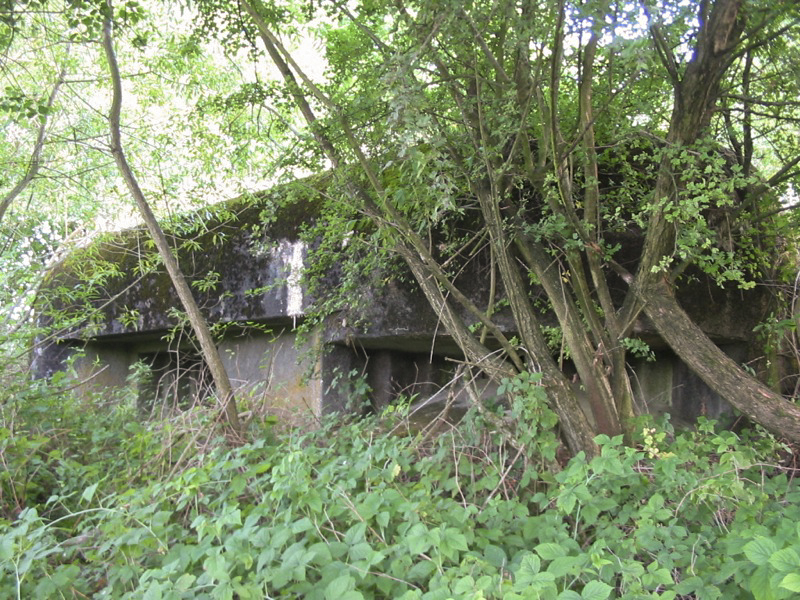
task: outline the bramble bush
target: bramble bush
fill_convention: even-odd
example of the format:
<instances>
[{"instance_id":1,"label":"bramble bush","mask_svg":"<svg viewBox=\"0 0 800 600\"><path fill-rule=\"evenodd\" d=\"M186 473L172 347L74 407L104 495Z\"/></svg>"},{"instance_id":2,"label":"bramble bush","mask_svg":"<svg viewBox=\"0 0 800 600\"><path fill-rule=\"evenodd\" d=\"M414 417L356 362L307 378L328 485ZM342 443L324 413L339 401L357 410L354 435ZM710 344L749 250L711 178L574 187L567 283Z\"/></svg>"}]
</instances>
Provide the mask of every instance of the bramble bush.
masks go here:
<instances>
[{"instance_id":1,"label":"bramble bush","mask_svg":"<svg viewBox=\"0 0 800 600\"><path fill-rule=\"evenodd\" d=\"M517 395L510 410L498 406L495 413L516 425L515 443L488 426L480 414L469 414L461 424L424 436L390 434L381 419L330 419L313 432L253 432L251 442L232 448L216 439L201 409L167 422L137 422L126 398L92 407L68 394L42 388L18 401L13 416L4 404L0 451L3 466L0 527L0 598L307 598L311 599L424 598L582 599L631 598L788 598L800 591L800 496L791 471L778 463L781 446L764 434L733 434L702 420L694 432L674 434L667 423L643 423L638 447L625 447L619 438L598 437L602 452L591 461L577 455L559 470L553 470L558 441L552 430L554 419L531 375L505 385Z\"/></svg>"}]
</instances>

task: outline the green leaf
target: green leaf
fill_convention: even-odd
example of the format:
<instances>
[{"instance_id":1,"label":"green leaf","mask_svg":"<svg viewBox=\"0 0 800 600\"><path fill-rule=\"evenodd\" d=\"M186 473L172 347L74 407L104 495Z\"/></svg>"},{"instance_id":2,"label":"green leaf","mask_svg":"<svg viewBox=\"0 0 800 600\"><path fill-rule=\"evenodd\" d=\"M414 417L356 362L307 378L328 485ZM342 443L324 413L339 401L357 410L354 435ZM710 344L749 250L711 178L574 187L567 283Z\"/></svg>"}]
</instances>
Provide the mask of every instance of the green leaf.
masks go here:
<instances>
[{"instance_id":1,"label":"green leaf","mask_svg":"<svg viewBox=\"0 0 800 600\"><path fill-rule=\"evenodd\" d=\"M324 596L326 600L341 600L345 593L351 591L355 586L355 581L353 577L348 574L342 574L327 585L325 589Z\"/></svg>"},{"instance_id":2,"label":"green leaf","mask_svg":"<svg viewBox=\"0 0 800 600\"><path fill-rule=\"evenodd\" d=\"M97 488L100 482L96 482L85 489L82 494L82 500L86 501L87 503L91 502Z\"/></svg>"},{"instance_id":3,"label":"green leaf","mask_svg":"<svg viewBox=\"0 0 800 600\"><path fill-rule=\"evenodd\" d=\"M661 568L653 567L657 563L652 563L648 568L648 572L643 577L643 582L646 586L650 586L654 587L659 586L670 586L674 584L674 580L668 568Z\"/></svg>"},{"instance_id":4,"label":"green leaf","mask_svg":"<svg viewBox=\"0 0 800 600\"><path fill-rule=\"evenodd\" d=\"M382 511L376 515L376 522L382 527L387 527L390 521L390 513L387 511Z\"/></svg>"},{"instance_id":5,"label":"green leaf","mask_svg":"<svg viewBox=\"0 0 800 600\"><path fill-rule=\"evenodd\" d=\"M772 554L769 559L769 564L779 572L794 572L800 570L800 558L796 552L791 548L785 548L787 549L780 550Z\"/></svg>"},{"instance_id":6,"label":"green leaf","mask_svg":"<svg viewBox=\"0 0 800 600\"><path fill-rule=\"evenodd\" d=\"M294 568L281 566L281 567L272 571L269 575L272 585L276 588L281 588L287 585L292 579Z\"/></svg>"},{"instance_id":7,"label":"green leaf","mask_svg":"<svg viewBox=\"0 0 800 600\"><path fill-rule=\"evenodd\" d=\"M308 517L305 517L291 524L292 533L296 534L301 533L310 529L313 527L313 523L311 521Z\"/></svg>"},{"instance_id":8,"label":"green leaf","mask_svg":"<svg viewBox=\"0 0 800 600\"><path fill-rule=\"evenodd\" d=\"M10 534L5 534L0 540L0 560L4 561L6 560L10 560L13 555L14 541Z\"/></svg>"},{"instance_id":9,"label":"green leaf","mask_svg":"<svg viewBox=\"0 0 800 600\"><path fill-rule=\"evenodd\" d=\"M750 590L756 600L773 600L775 596L772 588L770 584L770 569L766 564L757 568L750 578L749 583ZM675 591L678 591L677 586Z\"/></svg>"},{"instance_id":10,"label":"green leaf","mask_svg":"<svg viewBox=\"0 0 800 600\"><path fill-rule=\"evenodd\" d=\"M531 581L531 585L540 589L546 588L548 584L552 584L555 580L555 576L551 573L544 571L546 572L540 572L535 575L534 576Z\"/></svg>"},{"instance_id":11,"label":"green leaf","mask_svg":"<svg viewBox=\"0 0 800 600\"><path fill-rule=\"evenodd\" d=\"M465 576L456 581L453 587L453 592L461 597L467 596L471 592L475 591L475 581L473 577L469 576Z\"/></svg>"},{"instance_id":12,"label":"green leaf","mask_svg":"<svg viewBox=\"0 0 800 600\"><path fill-rule=\"evenodd\" d=\"M543 543L535 547L536 553L544 560L552 560L559 557L565 556L567 553L561 545L554 543Z\"/></svg>"},{"instance_id":13,"label":"green leaf","mask_svg":"<svg viewBox=\"0 0 800 600\"><path fill-rule=\"evenodd\" d=\"M558 595L557 600L581 600L581 595L573 590L565 590Z\"/></svg>"},{"instance_id":14,"label":"green leaf","mask_svg":"<svg viewBox=\"0 0 800 600\"><path fill-rule=\"evenodd\" d=\"M566 514L571 514L573 510L576 503L577 499L576 495L570 491L559 496L557 500L557 504L558 508L562 510Z\"/></svg>"},{"instance_id":15,"label":"green leaf","mask_svg":"<svg viewBox=\"0 0 800 600\"><path fill-rule=\"evenodd\" d=\"M568 574L576 568L582 562L583 558L579 556L562 556L554 559L547 567L547 572L551 573L556 577L561 577Z\"/></svg>"},{"instance_id":16,"label":"green leaf","mask_svg":"<svg viewBox=\"0 0 800 600\"><path fill-rule=\"evenodd\" d=\"M247 478L240 474L234 477L231 482L230 487L233 494L238 496L243 492L247 484Z\"/></svg>"},{"instance_id":17,"label":"green leaf","mask_svg":"<svg viewBox=\"0 0 800 600\"><path fill-rule=\"evenodd\" d=\"M609 596L613 588L609 585L600 581L591 581L586 584L581 594L581 598L585 600L606 600Z\"/></svg>"},{"instance_id":18,"label":"green leaf","mask_svg":"<svg viewBox=\"0 0 800 600\"><path fill-rule=\"evenodd\" d=\"M364 560L370 560L375 553L371 546L368 542L363 542L356 544L349 549L349 556L353 561Z\"/></svg>"},{"instance_id":19,"label":"green leaf","mask_svg":"<svg viewBox=\"0 0 800 600\"><path fill-rule=\"evenodd\" d=\"M164 586L162 583L155 581L151 581L150 584L145 592L142 596L142 600L161 600L163 596L162 591Z\"/></svg>"},{"instance_id":20,"label":"green leaf","mask_svg":"<svg viewBox=\"0 0 800 600\"><path fill-rule=\"evenodd\" d=\"M332 541L333 542L328 542L327 547L330 555L332 559L340 559L347 553L349 549L348 545L342 542Z\"/></svg>"},{"instance_id":21,"label":"green leaf","mask_svg":"<svg viewBox=\"0 0 800 600\"><path fill-rule=\"evenodd\" d=\"M353 545L365 539L365 536L367 524L364 522L359 522L351 527L345 534L344 539L344 543L349 545Z\"/></svg>"},{"instance_id":22,"label":"green leaf","mask_svg":"<svg viewBox=\"0 0 800 600\"><path fill-rule=\"evenodd\" d=\"M436 569L436 564L430 560L421 560L413 565L407 572L406 579L413 582L427 582L427 581Z\"/></svg>"},{"instance_id":23,"label":"green leaf","mask_svg":"<svg viewBox=\"0 0 800 600\"><path fill-rule=\"evenodd\" d=\"M229 566L225 557L221 554L221 550L217 548L208 555L203 564L204 569L205 569L210 577L218 581L229 581Z\"/></svg>"},{"instance_id":24,"label":"green leaf","mask_svg":"<svg viewBox=\"0 0 800 600\"><path fill-rule=\"evenodd\" d=\"M187 592L196 579L196 576L188 573L182 574L175 583L175 589L178 591L183 592Z\"/></svg>"},{"instance_id":25,"label":"green leaf","mask_svg":"<svg viewBox=\"0 0 800 600\"><path fill-rule=\"evenodd\" d=\"M790 573L784 577L779 585L780 587L796 593L800 593L800 574L796 573Z\"/></svg>"},{"instance_id":26,"label":"green leaf","mask_svg":"<svg viewBox=\"0 0 800 600\"><path fill-rule=\"evenodd\" d=\"M466 536L457 529L458 528L450 527L444 531L443 540L451 549L461 551L466 551L469 549Z\"/></svg>"},{"instance_id":27,"label":"green leaf","mask_svg":"<svg viewBox=\"0 0 800 600\"><path fill-rule=\"evenodd\" d=\"M699 576L693 576L685 579L676 585L674 589L678 594L687 595L694 593L695 591L704 587L704 582Z\"/></svg>"},{"instance_id":28,"label":"green leaf","mask_svg":"<svg viewBox=\"0 0 800 600\"><path fill-rule=\"evenodd\" d=\"M416 555L424 552L429 549L432 543L432 538L426 526L421 523L416 523L409 531L406 537L406 540L411 554Z\"/></svg>"},{"instance_id":29,"label":"green leaf","mask_svg":"<svg viewBox=\"0 0 800 600\"><path fill-rule=\"evenodd\" d=\"M507 557L505 552L502 548L492 544L488 544L484 550L484 556L489 564L490 564L494 567L499 568L504 567L507 563Z\"/></svg>"},{"instance_id":30,"label":"green leaf","mask_svg":"<svg viewBox=\"0 0 800 600\"><path fill-rule=\"evenodd\" d=\"M322 567L332 561L332 555L328 544L324 542L319 542L309 547L309 552L313 553L313 557L309 561Z\"/></svg>"},{"instance_id":31,"label":"green leaf","mask_svg":"<svg viewBox=\"0 0 800 600\"><path fill-rule=\"evenodd\" d=\"M363 519L368 520L376 514L383 504L383 498L378 492L373 492L368 494L362 503L358 505L357 510L359 514Z\"/></svg>"},{"instance_id":32,"label":"green leaf","mask_svg":"<svg viewBox=\"0 0 800 600\"><path fill-rule=\"evenodd\" d=\"M541 559L536 555L532 553L527 553L521 560L519 568L515 571L515 584L514 589L519 590L519 586L527 586L539 572L541 567Z\"/></svg>"},{"instance_id":33,"label":"green leaf","mask_svg":"<svg viewBox=\"0 0 800 600\"><path fill-rule=\"evenodd\" d=\"M744 546L743 550L747 558L753 563L759 566L767 564L770 558L777 550L775 543L771 540L763 537L758 537Z\"/></svg>"}]
</instances>

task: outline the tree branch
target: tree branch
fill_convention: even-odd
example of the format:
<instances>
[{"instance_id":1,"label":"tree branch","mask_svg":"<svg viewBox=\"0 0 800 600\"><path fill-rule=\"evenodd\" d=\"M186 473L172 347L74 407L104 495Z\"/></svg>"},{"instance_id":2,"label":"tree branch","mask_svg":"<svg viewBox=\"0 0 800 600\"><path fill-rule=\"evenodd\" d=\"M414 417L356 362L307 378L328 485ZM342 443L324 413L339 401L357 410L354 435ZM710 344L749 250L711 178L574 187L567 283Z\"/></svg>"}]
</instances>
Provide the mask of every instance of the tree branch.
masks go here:
<instances>
[{"instance_id":1,"label":"tree branch","mask_svg":"<svg viewBox=\"0 0 800 600\"><path fill-rule=\"evenodd\" d=\"M732 99L751 104L765 107L788 108L796 108L800 107L800 101L768 101L757 97L740 94L726 94L721 96L722 99Z\"/></svg>"},{"instance_id":2,"label":"tree branch","mask_svg":"<svg viewBox=\"0 0 800 600\"><path fill-rule=\"evenodd\" d=\"M463 8L459 8L459 13L463 19L465 19L473 32L475 41L478 43L487 59L494 68L502 82L507 84L512 82L505 70L486 43L484 39L471 16L467 14Z\"/></svg>"},{"instance_id":3,"label":"tree branch","mask_svg":"<svg viewBox=\"0 0 800 600\"><path fill-rule=\"evenodd\" d=\"M6 194L0 201L0 224L6 212L15 199L22 193L37 175L41 166L40 159L46 136L46 130L48 122L48 115L54 104L60 88L64 82L66 74L66 65L64 65L61 70L57 80L48 98L45 114L40 117L40 124L38 129L37 136L28 166L25 174L15 187Z\"/></svg>"},{"instance_id":4,"label":"tree branch","mask_svg":"<svg viewBox=\"0 0 800 600\"><path fill-rule=\"evenodd\" d=\"M671 80L673 87L677 87L680 83L680 75L677 63L671 49L669 47L659 25L652 25L650 29L656 51Z\"/></svg>"}]
</instances>

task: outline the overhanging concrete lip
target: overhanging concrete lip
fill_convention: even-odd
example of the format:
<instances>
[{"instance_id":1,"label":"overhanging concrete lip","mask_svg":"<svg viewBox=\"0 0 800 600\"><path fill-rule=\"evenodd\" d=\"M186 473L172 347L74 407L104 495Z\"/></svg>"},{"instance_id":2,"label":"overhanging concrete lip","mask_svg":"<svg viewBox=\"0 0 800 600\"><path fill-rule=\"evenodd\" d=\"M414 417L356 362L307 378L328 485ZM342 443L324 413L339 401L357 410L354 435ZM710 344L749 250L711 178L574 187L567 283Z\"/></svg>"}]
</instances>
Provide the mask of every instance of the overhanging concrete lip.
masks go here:
<instances>
[{"instance_id":1,"label":"overhanging concrete lip","mask_svg":"<svg viewBox=\"0 0 800 600\"><path fill-rule=\"evenodd\" d=\"M170 334L172 329L162 329L148 330L128 330L120 332L101 332L93 333L84 329L72 330L54 335L57 343L75 343L90 342L100 344L126 343L135 344L143 342L160 341ZM275 318L255 319L219 322L214 323L225 326L225 337L239 337L271 330L279 331L294 330L300 327L305 321L305 316L295 318L293 317L280 316Z\"/></svg>"}]
</instances>

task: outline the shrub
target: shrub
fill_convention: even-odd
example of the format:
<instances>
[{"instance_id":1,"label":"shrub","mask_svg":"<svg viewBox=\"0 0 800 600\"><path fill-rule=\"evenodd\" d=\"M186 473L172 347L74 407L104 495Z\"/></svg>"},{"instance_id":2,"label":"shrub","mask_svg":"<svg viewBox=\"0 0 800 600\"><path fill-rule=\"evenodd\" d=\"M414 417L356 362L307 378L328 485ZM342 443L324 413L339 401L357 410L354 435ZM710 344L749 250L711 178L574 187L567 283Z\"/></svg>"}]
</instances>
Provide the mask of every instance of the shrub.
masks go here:
<instances>
[{"instance_id":1,"label":"shrub","mask_svg":"<svg viewBox=\"0 0 800 600\"><path fill-rule=\"evenodd\" d=\"M577 455L558 472L551 472L557 441L550 433L554 418L544 404L540 388L527 379L508 384L519 393L510 414L519 423L513 440L485 424L504 415L469 415L459 426L440 432L436 438L388 435L379 419L326 421L318 431L271 436L233 448L209 442L210 428L203 435L177 424L137 424L121 417L122 407L106 406L91 427L68 417L69 431L47 437L52 449L37 436L55 429L17 428L17 436L4 438L3 456L20 456L33 447L48 466L25 474L26 485L51 489L0 525L0 597L194 598L302 598L317 599L402 598L551 598L559 600L621 598L783 598L797 592L797 565L800 546L798 488L776 461L777 444L768 437L739 437L702 421L696 431L673 436L668 424L646 425L638 448L623 447L620 439L598 438L602 453L591 461ZM62 399L62 411L67 417L81 405ZM9 477L19 486L20 468Z\"/></svg>"}]
</instances>

